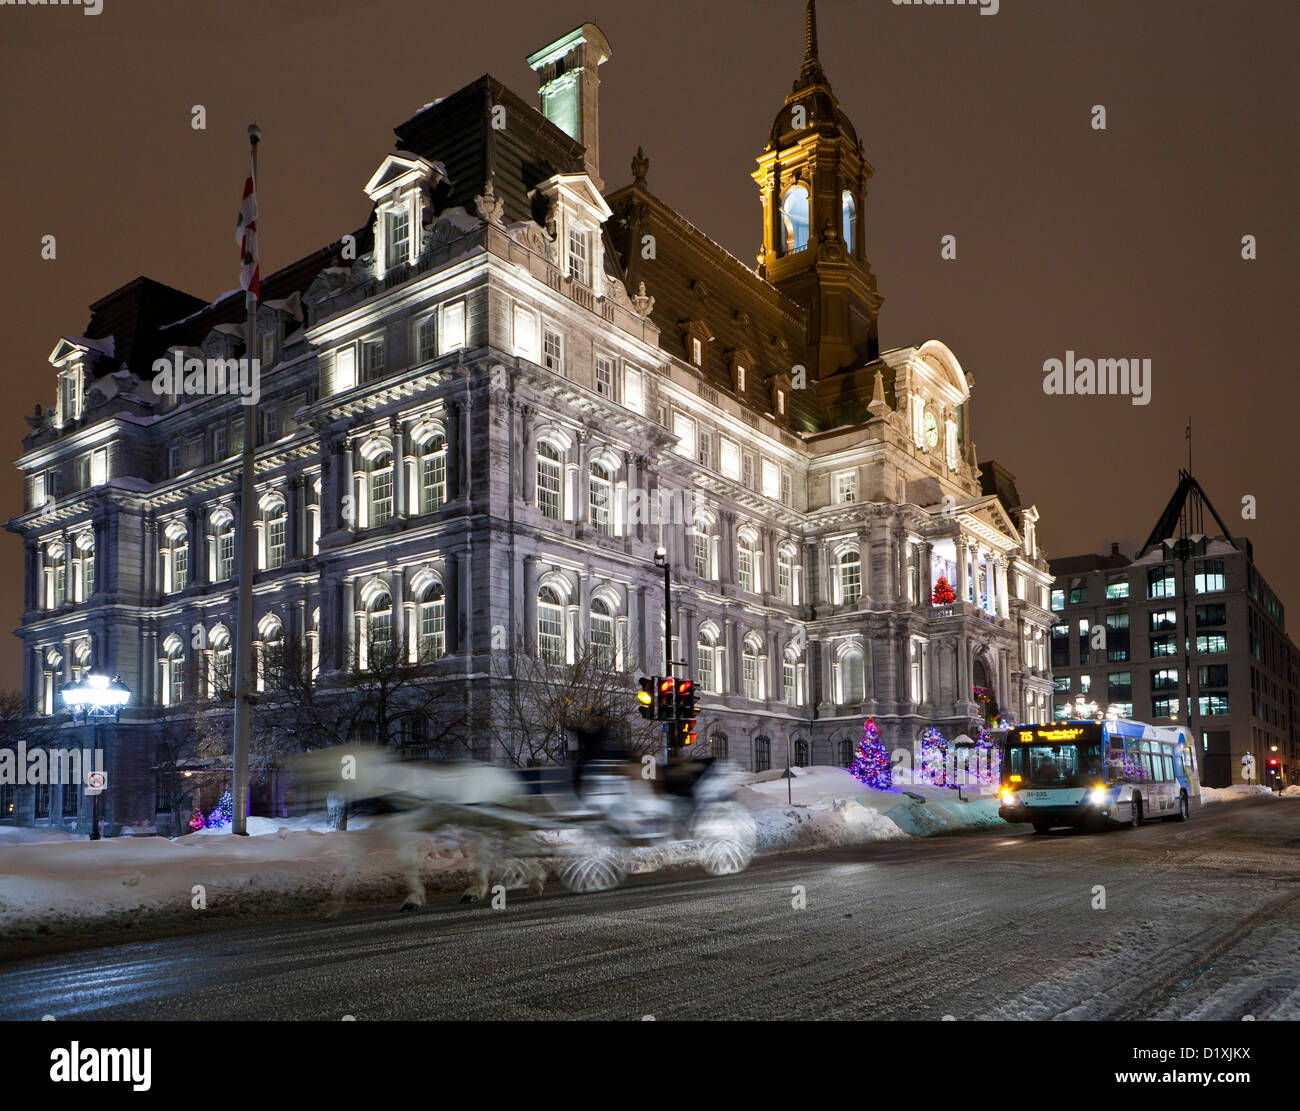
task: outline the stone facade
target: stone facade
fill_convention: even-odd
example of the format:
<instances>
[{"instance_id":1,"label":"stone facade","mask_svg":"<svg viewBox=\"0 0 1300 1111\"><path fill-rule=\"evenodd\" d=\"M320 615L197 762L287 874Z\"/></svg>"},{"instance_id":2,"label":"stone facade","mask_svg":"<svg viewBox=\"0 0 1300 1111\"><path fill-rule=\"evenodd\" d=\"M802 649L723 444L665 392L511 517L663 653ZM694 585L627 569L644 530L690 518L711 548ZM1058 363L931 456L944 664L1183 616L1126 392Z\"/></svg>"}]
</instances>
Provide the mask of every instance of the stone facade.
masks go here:
<instances>
[{"instance_id":1,"label":"stone facade","mask_svg":"<svg viewBox=\"0 0 1300 1111\"><path fill-rule=\"evenodd\" d=\"M258 560L254 597L261 658L296 644L324 685L365 662L366 645L396 634L433 681L456 683L467 722L487 700L503 651L571 658L579 644L604 636L627 671L663 674L661 547L673 567L674 655L700 683L699 736L704 745L753 769L795 763L848 763L870 713L890 748L912 748L924 727L972 734L981 723L974 687L988 688L1009 720L1046 720L1052 690L1046 645L1050 572L1036 539L1037 512L1006 482L984 489L972 434L972 378L941 341L880 351L877 294L863 234L869 164L821 69L811 27L796 90L759 161L766 244L757 271L745 267L648 191L648 160L637 154L632 184L605 196L578 136L590 131L596 82L584 78L577 108L546 93L556 123L488 76L398 126L399 146L365 186L374 214L364 227L266 279L256 324L262 368L257 422ZM129 718L156 724L227 706L234 627L238 460L247 408L234 396L158 396L151 383L155 359L241 356L242 300L230 296L211 305L141 278L94 305L87 335L63 338L51 358L60 378L59 403L34 419L18 465L27 477L27 506L8 525L27 545L24 694L32 715L56 713L58 688L90 667L119 674L136 694ZM543 80L554 82L557 50L574 50L592 72L610 51L587 24L544 52ZM475 756L500 756L473 730L460 741ZM953 584L955 602L930 604L940 574Z\"/></svg>"}]
</instances>

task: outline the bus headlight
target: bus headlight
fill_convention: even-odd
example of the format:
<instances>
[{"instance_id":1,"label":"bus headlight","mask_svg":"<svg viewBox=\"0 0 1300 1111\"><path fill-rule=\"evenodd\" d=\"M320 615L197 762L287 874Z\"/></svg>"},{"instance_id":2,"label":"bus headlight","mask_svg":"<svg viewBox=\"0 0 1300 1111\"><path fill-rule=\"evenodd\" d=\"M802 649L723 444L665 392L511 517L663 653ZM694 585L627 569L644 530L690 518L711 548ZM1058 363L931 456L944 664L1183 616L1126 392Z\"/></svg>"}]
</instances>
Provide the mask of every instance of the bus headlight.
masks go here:
<instances>
[{"instance_id":1,"label":"bus headlight","mask_svg":"<svg viewBox=\"0 0 1300 1111\"><path fill-rule=\"evenodd\" d=\"M1089 798L1090 803L1097 805L1107 805L1113 800L1109 789L1100 787L1091 791Z\"/></svg>"},{"instance_id":2,"label":"bus headlight","mask_svg":"<svg viewBox=\"0 0 1300 1111\"><path fill-rule=\"evenodd\" d=\"M1019 804L1014 790L1005 787L1000 793L999 798L1002 804L1008 806L1013 806Z\"/></svg>"}]
</instances>

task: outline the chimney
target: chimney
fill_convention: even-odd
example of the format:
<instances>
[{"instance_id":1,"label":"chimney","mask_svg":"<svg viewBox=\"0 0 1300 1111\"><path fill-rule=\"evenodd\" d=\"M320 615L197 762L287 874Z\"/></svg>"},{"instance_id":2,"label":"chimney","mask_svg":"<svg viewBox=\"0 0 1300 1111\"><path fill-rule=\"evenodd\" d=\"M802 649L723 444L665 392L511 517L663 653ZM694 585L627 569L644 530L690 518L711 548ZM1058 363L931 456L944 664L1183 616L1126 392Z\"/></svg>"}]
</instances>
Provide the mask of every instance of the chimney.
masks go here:
<instances>
[{"instance_id":1,"label":"chimney","mask_svg":"<svg viewBox=\"0 0 1300 1111\"><path fill-rule=\"evenodd\" d=\"M585 146L585 169L599 191L603 192L604 184L599 174L598 68L611 54L609 43L598 27L588 22L529 56L526 63L538 74L541 109L546 117Z\"/></svg>"}]
</instances>

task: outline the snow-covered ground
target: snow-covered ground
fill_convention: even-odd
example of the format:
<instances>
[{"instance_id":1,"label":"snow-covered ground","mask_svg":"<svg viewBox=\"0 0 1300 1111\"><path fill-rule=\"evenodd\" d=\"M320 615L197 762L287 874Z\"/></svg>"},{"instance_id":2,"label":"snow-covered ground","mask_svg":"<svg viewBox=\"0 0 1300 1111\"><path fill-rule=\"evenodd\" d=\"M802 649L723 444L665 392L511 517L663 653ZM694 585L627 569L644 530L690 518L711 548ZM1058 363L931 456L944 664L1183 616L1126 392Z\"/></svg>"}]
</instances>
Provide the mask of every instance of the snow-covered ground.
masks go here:
<instances>
[{"instance_id":1,"label":"snow-covered ground","mask_svg":"<svg viewBox=\"0 0 1300 1111\"><path fill-rule=\"evenodd\" d=\"M1261 797L1276 797L1276 793L1269 787L1257 784L1236 784L1223 788L1202 788L1203 801L1207 804L1250 799ZM1300 794L1300 787L1291 787L1282 793L1290 798Z\"/></svg>"},{"instance_id":2,"label":"snow-covered ground","mask_svg":"<svg viewBox=\"0 0 1300 1111\"><path fill-rule=\"evenodd\" d=\"M199 914L247 916L319 908L344 869L354 844L365 850L348 898L398 900L403 889L401 867L391 847L365 831L366 818L354 817L346 834L326 833L324 813L294 818L249 818L249 838L234 838L225 830L206 830L179 838L121 837L94 842L60 831L0 828L0 937L73 932L87 927L184 922ZM759 853L790 852L1005 826L992 796L949 789L916 787L887 791L870 790L844 769L826 767L795 769L789 783L779 770L751 776L736 798L755 818ZM423 845L422 875L430 890L457 891L465 886L469 870L457 829L446 829L431 835L414 835ZM1219 803L1273 794L1267 788L1240 786L1205 791L1207 802ZM634 872L689 859L689 855L637 852L631 866Z\"/></svg>"}]
</instances>

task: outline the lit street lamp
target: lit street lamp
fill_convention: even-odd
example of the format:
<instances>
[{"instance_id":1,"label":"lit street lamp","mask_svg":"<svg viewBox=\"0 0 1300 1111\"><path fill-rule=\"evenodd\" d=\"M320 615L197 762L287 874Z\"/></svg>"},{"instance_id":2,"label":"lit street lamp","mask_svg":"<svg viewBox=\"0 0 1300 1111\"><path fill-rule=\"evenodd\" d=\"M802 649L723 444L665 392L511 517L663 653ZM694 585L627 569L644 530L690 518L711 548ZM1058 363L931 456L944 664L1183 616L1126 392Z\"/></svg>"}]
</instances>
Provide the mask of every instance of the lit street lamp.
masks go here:
<instances>
[{"instance_id":1,"label":"lit street lamp","mask_svg":"<svg viewBox=\"0 0 1300 1111\"><path fill-rule=\"evenodd\" d=\"M101 725L108 720L118 721L132 694L118 676L110 680L105 674L87 673L78 681L63 687L60 693L63 701L72 714L73 721L92 722L95 727L95 751L102 751ZM100 791L92 795L92 826L90 840L100 840Z\"/></svg>"}]
</instances>

